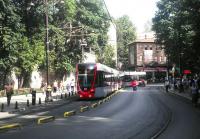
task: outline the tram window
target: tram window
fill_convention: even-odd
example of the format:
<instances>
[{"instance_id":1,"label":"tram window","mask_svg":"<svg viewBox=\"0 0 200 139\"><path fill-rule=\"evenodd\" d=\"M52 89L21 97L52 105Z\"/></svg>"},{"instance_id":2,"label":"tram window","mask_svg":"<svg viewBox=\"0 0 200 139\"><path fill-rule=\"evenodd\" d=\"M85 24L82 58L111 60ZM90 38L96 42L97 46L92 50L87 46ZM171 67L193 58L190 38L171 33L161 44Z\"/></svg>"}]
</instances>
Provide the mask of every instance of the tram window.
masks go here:
<instances>
[{"instance_id":1,"label":"tram window","mask_svg":"<svg viewBox=\"0 0 200 139\"><path fill-rule=\"evenodd\" d=\"M97 71L96 83L96 87L102 87L104 83L103 78L103 72L101 71Z\"/></svg>"},{"instance_id":2,"label":"tram window","mask_svg":"<svg viewBox=\"0 0 200 139\"><path fill-rule=\"evenodd\" d=\"M78 70L79 74L94 74L94 66L90 65L90 66L83 65L79 65Z\"/></svg>"}]
</instances>

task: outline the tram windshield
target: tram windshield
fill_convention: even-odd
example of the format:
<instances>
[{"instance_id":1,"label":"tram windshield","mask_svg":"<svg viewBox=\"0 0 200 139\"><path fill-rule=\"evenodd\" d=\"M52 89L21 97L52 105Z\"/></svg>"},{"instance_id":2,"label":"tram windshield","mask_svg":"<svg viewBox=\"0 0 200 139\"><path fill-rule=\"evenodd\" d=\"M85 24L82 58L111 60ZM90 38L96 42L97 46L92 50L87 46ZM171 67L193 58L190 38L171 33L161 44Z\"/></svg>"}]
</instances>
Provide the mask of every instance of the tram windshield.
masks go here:
<instances>
[{"instance_id":1,"label":"tram windshield","mask_svg":"<svg viewBox=\"0 0 200 139\"><path fill-rule=\"evenodd\" d=\"M88 88L90 88L91 87L94 80L94 65L79 65L78 68L78 81L81 89Z\"/></svg>"}]
</instances>

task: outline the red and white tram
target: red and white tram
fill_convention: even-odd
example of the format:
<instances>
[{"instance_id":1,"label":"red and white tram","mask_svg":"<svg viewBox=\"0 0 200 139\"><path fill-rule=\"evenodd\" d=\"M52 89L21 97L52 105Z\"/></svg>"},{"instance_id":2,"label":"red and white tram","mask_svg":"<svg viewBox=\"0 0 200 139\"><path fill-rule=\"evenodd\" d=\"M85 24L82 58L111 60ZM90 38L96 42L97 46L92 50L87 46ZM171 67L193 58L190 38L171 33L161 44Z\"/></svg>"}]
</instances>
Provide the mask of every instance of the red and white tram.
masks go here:
<instances>
[{"instance_id":1,"label":"red and white tram","mask_svg":"<svg viewBox=\"0 0 200 139\"><path fill-rule=\"evenodd\" d=\"M118 71L107 66L99 63L81 63L76 65L76 75L77 91L79 95L80 98L99 98L107 96L110 93L120 88L119 79L119 73Z\"/></svg>"},{"instance_id":2,"label":"red and white tram","mask_svg":"<svg viewBox=\"0 0 200 139\"><path fill-rule=\"evenodd\" d=\"M133 80L136 80L138 85L143 85L144 87L147 83L145 80L146 76L146 72L129 71L125 71L121 74L122 78L122 86L125 87L130 87L132 83Z\"/></svg>"}]
</instances>

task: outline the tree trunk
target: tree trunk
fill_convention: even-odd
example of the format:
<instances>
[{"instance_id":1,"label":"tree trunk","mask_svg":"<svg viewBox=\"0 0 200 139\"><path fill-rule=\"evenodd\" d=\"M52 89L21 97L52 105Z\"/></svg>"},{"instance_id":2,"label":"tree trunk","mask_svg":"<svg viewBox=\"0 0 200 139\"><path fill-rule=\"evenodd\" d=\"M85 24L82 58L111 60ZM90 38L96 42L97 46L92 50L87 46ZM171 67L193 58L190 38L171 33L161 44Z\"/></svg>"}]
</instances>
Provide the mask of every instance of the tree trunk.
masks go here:
<instances>
[{"instance_id":1,"label":"tree trunk","mask_svg":"<svg viewBox=\"0 0 200 139\"><path fill-rule=\"evenodd\" d=\"M22 75L20 75L18 79L18 88L22 88L24 79Z\"/></svg>"}]
</instances>

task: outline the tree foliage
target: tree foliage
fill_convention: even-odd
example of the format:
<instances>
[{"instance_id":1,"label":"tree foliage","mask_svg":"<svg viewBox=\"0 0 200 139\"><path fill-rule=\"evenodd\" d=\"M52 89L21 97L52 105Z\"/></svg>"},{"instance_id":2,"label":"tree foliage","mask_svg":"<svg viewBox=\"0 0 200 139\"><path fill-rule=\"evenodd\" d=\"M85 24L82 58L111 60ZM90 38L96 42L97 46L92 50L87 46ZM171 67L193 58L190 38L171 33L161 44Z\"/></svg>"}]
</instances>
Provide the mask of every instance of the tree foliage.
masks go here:
<instances>
[{"instance_id":1,"label":"tree foliage","mask_svg":"<svg viewBox=\"0 0 200 139\"><path fill-rule=\"evenodd\" d=\"M5 75L3 81L5 81L6 77L14 70L20 81L20 86L29 81L29 78L33 70L37 67L42 71L46 71L45 52L45 33L46 29L45 18L45 14L48 14L49 24L49 66L50 72L56 74L56 77L60 78L65 74L73 71L76 63L81 61L81 41L86 40L89 47L91 47L97 53L100 48L103 52L107 45L107 33L109 25L109 19L107 13L101 0L86 0L82 1L70 0L59 1L55 0L48 0L48 11L45 11L45 3L40 0L0 0L0 74Z\"/></svg>"},{"instance_id":2,"label":"tree foliage","mask_svg":"<svg viewBox=\"0 0 200 139\"><path fill-rule=\"evenodd\" d=\"M122 66L124 70L128 69L129 66L127 65L129 64L128 61L128 44L132 42L136 39L136 31L135 27L131 21L130 20L128 16L125 15L121 17L117 19L116 19L117 33L117 45L118 49L117 51L119 59L117 60L120 61L122 64Z\"/></svg>"},{"instance_id":3,"label":"tree foliage","mask_svg":"<svg viewBox=\"0 0 200 139\"><path fill-rule=\"evenodd\" d=\"M156 33L157 41L165 45L165 51L172 65L172 63L174 63L179 66L182 70L185 69L190 69L194 71L195 72L199 70L200 58L199 54L200 50L199 43L200 45L200 28L199 24L200 18L199 10L200 2L199 0L189 1L175 0L177 1L169 0L162 0L157 3L158 10L156 13L155 17L153 19L153 29Z\"/></svg>"},{"instance_id":4,"label":"tree foliage","mask_svg":"<svg viewBox=\"0 0 200 139\"><path fill-rule=\"evenodd\" d=\"M107 45L109 46L106 46L103 54L103 59L102 63L103 63L110 67L115 68L116 65L114 64L116 64L114 59L113 59L115 55L113 47L111 45Z\"/></svg>"}]
</instances>

